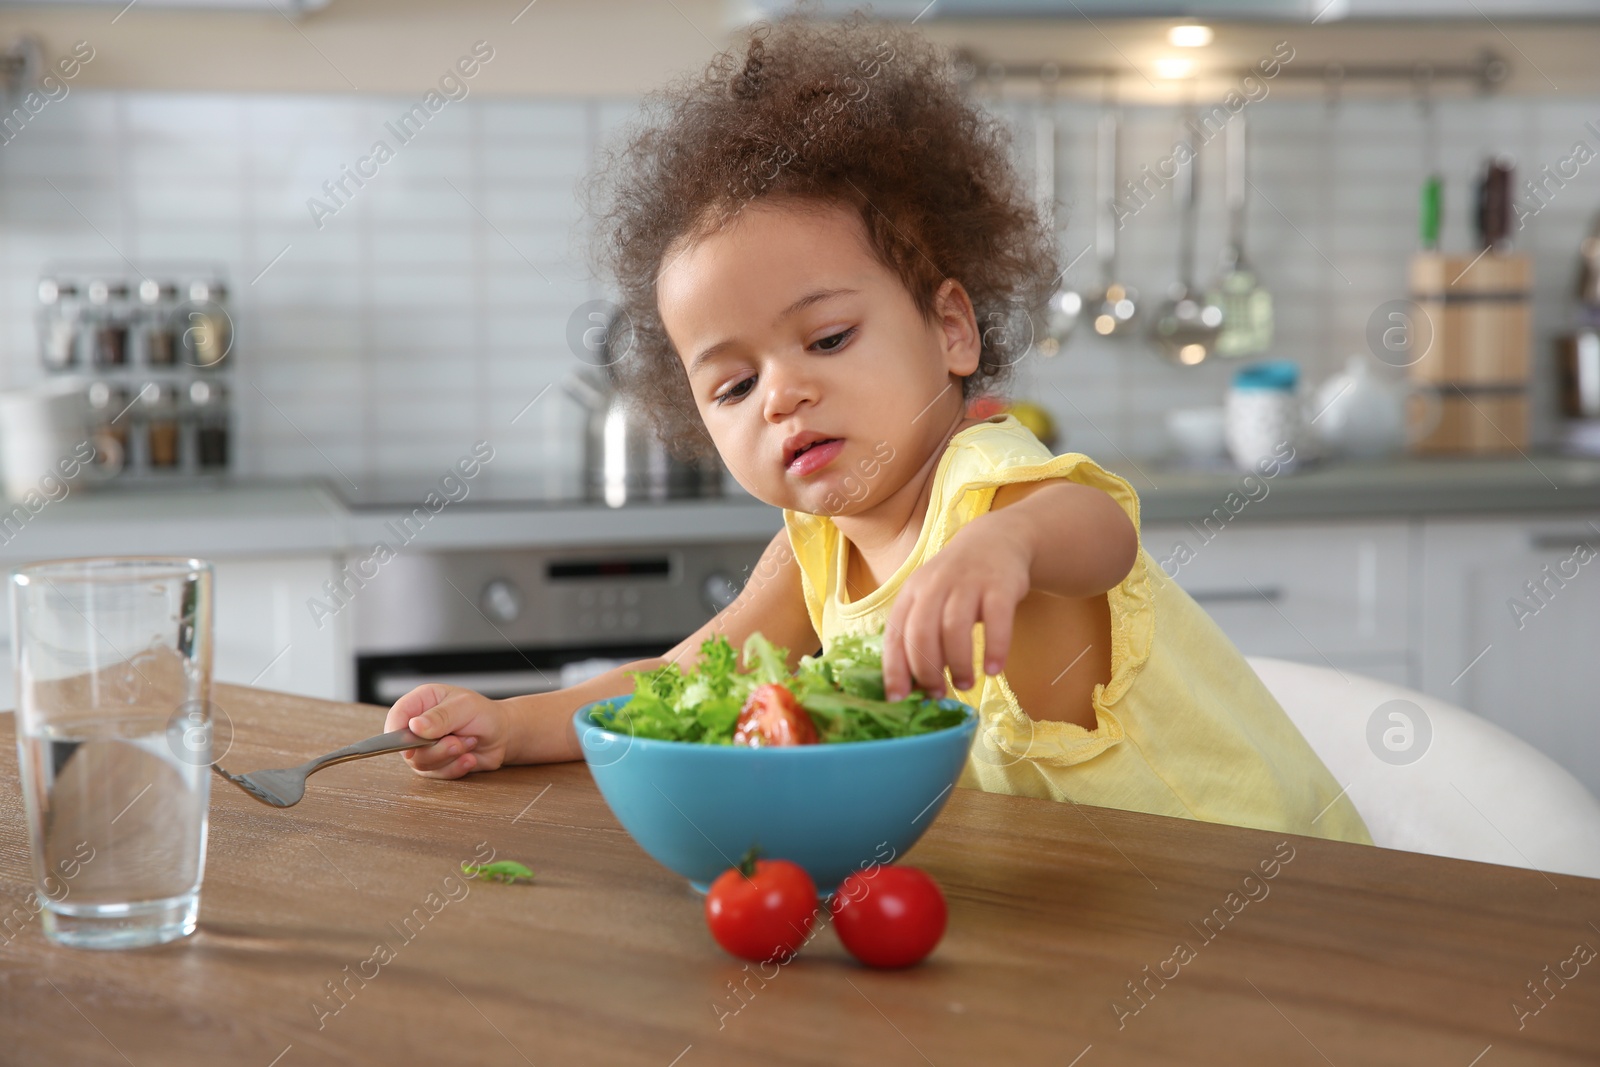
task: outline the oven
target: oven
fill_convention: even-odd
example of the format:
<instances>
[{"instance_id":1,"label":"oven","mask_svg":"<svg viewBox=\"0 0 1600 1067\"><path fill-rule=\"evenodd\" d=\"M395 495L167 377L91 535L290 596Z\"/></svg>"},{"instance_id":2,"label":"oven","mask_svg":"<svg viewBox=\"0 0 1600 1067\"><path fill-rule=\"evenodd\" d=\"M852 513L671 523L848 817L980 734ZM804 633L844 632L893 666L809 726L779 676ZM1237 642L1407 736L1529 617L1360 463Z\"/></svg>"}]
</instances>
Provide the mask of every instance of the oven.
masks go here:
<instances>
[{"instance_id":1,"label":"oven","mask_svg":"<svg viewBox=\"0 0 1600 1067\"><path fill-rule=\"evenodd\" d=\"M588 547L399 553L379 566L376 573L350 594L358 700L386 706L420 683L433 682L462 686L496 699L570 686L627 661L662 655L734 599L769 541L762 539L625 548Z\"/></svg>"}]
</instances>

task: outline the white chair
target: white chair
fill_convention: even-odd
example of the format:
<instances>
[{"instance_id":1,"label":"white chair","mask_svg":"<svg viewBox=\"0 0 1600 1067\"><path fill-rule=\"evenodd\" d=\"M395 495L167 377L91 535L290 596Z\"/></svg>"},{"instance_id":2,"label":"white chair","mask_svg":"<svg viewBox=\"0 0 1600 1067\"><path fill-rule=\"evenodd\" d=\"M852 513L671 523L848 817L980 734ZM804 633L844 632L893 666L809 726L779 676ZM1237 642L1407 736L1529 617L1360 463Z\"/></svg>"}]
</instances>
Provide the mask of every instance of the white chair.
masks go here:
<instances>
[{"instance_id":1,"label":"white chair","mask_svg":"<svg viewBox=\"0 0 1600 1067\"><path fill-rule=\"evenodd\" d=\"M1572 774L1522 740L1478 716L1416 691L1356 674L1273 658L1250 656L1249 663L1354 802L1379 847L1600 878L1600 804Z\"/></svg>"}]
</instances>

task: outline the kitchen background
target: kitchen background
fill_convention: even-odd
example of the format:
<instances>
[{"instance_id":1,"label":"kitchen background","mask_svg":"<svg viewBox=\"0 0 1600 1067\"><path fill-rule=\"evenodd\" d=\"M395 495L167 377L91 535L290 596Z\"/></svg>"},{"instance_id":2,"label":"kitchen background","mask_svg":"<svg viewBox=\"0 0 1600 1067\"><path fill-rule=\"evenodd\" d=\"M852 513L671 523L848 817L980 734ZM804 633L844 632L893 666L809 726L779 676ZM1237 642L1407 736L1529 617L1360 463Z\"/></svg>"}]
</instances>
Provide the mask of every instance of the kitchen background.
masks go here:
<instances>
[{"instance_id":1,"label":"kitchen background","mask_svg":"<svg viewBox=\"0 0 1600 1067\"><path fill-rule=\"evenodd\" d=\"M69 498L0 513L0 556L7 564L61 555L196 554L216 561L219 680L383 704L426 678L503 694L568 682L595 661L659 652L726 602L779 522L773 510L741 498L629 501L619 510L580 489L595 422L565 389L607 288L589 272L578 183L648 89L699 65L762 8L713 0L472 2L203 0L180 7L135 3L0 4L0 52L30 34L50 65L77 54L74 74L0 123L0 408L58 379L41 362L40 279L216 277L226 283L233 344L220 365L171 373L225 388L232 413L226 480L170 472L161 485L74 486ZM1600 788L1600 663L1589 648L1600 629L1600 589L1583 552L1600 543L1600 459L1566 453L1556 340L1575 328L1579 258L1600 208L1600 5L1586 0L1204 3L892 2L881 7L973 57L973 91L1014 129L1018 167L1036 174L1039 118L1052 115L1066 282L1093 288L1096 132L1108 83L1121 101L1123 177L1168 157L1189 98L1203 110L1242 90L1251 141L1247 255L1274 299L1275 337L1259 356L1297 363L1304 396L1360 354L1396 387L1403 376L1372 357L1388 312L1410 297L1424 178L1443 177L1442 251L1476 257L1475 189L1491 156L1514 167L1509 243L1458 276L1472 281L1525 254L1531 317L1509 343L1480 343L1494 361L1527 352L1528 432L1488 433L1480 453L1334 460L1272 479L1237 506L1243 473L1221 458L1184 463L1166 427L1174 410L1220 407L1243 360L1169 364L1145 340L1106 341L1083 320L1056 357L1037 344L1019 364L1011 395L1044 408L1062 431L1058 449L1084 451L1138 488L1145 545L1247 654L1292 659L1419 690L1493 719ZM1117 233L1121 273L1149 315L1176 275L1179 214L1164 188ZM1224 141L1218 136L1200 152L1196 281L1212 280L1225 237ZM478 70L421 128L397 137L395 126L460 58L477 54ZM417 519L414 509L479 440L495 455L443 512ZM395 150L359 188L327 192L382 139ZM135 391L145 370L139 342L109 375ZM1174 43L1174 26L1204 24L1215 38L1194 48ZM1242 73L1287 48L1279 74L1245 83ZM138 406L125 421L141 434L169 415ZM1047 60L1066 68L1047 100L1036 73ZM1600 412L1600 336L1591 351Z\"/></svg>"},{"instance_id":2,"label":"kitchen background","mask_svg":"<svg viewBox=\"0 0 1600 1067\"><path fill-rule=\"evenodd\" d=\"M49 108L0 150L0 386L21 387L42 377L34 313L41 268L50 261L219 261L233 284L238 474L361 479L445 468L473 438L495 443L497 470L570 471L580 463L582 411L557 388L522 409L576 366L567 323L582 303L607 295L587 269L576 189L601 143L634 113L632 99L469 99L448 105L318 229L306 202L355 161L421 96L78 92ZM1281 86L1268 81L1269 95L1249 107L1252 191L1246 235L1249 258L1274 295L1276 332L1268 355L1297 359L1313 384L1341 369L1348 354L1368 350L1368 322L1381 304L1406 297L1424 167L1424 110L1408 92L1377 101L1321 90L1314 99L1276 100ZM1053 412L1071 450L1144 459L1168 452L1167 410L1217 403L1238 363L1214 358L1195 368L1172 367L1141 341L1108 341L1083 327L1056 358L1025 357L1014 390ZM1468 250L1471 185L1490 153L1512 154L1521 176L1570 157L1576 141L1600 151L1600 100L1544 96L1441 99L1437 106L1439 165L1445 177L1443 247ZM1554 444L1559 431L1551 338L1570 328L1578 246L1600 206L1600 165L1589 165L1547 200L1513 239L1534 261L1531 443ZM1065 263L1090 246L1097 102L1056 103ZM1152 310L1175 276L1176 213L1170 192L1161 190L1118 234L1122 272ZM1122 168L1128 177L1172 153L1181 106L1126 105ZM1224 235L1222 138L1201 150L1197 277L1212 277ZM1015 127L1018 164L1031 176L1037 100L1001 99L992 105ZM1066 281L1092 287L1099 269L1091 251L1069 271Z\"/></svg>"}]
</instances>

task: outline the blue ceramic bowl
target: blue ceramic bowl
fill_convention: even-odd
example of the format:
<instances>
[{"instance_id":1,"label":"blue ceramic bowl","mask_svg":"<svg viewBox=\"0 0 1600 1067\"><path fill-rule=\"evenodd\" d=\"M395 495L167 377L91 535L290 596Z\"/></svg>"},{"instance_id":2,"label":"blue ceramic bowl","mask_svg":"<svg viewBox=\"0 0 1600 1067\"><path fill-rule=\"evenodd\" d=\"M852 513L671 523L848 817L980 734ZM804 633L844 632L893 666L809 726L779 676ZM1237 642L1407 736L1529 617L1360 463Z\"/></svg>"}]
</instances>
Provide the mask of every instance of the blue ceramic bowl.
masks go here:
<instances>
[{"instance_id":1,"label":"blue ceramic bowl","mask_svg":"<svg viewBox=\"0 0 1600 1067\"><path fill-rule=\"evenodd\" d=\"M976 711L954 700L943 703L966 710L966 721L941 731L906 738L771 748L752 748L636 738L591 724L589 712L627 702L628 696L588 704L575 713L575 728L593 777L617 819L651 857L686 878L701 892L755 844L765 857L792 860L807 870L823 894L831 893L851 872L897 858L912 846L938 815L963 769L978 721Z\"/></svg>"}]
</instances>

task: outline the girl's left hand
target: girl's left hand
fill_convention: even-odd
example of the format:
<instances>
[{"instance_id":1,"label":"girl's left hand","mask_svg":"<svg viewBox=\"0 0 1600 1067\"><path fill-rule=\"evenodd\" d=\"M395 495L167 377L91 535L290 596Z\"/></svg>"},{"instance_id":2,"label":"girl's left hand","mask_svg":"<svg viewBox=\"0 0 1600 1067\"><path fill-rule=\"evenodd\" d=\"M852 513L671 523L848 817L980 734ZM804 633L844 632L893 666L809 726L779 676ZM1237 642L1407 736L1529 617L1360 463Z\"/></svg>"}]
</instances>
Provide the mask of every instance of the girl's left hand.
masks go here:
<instances>
[{"instance_id":1,"label":"girl's left hand","mask_svg":"<svg viewBox=\"0 0 1600 1067\"><path fill-rule=\"evenodd\" d=\"M898 593L886 625L883 644L883 673L888 700L899 700L916 687L935 699L945 696L945 667L958 691L975 685L973 628L979 621L984 624L984 672L993 676L1002 670L1010 646L1015 609L1031 588L1032 551L1026 537L1014 529L1003 512L991 512L969 522L945 546L909 576Z\"/></svg>"}]
</instances>

